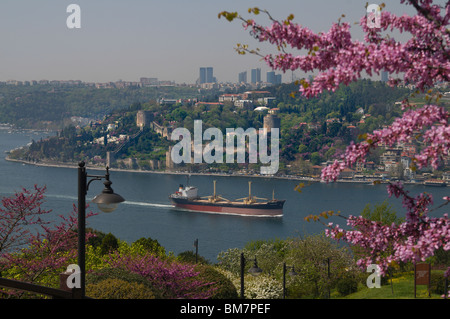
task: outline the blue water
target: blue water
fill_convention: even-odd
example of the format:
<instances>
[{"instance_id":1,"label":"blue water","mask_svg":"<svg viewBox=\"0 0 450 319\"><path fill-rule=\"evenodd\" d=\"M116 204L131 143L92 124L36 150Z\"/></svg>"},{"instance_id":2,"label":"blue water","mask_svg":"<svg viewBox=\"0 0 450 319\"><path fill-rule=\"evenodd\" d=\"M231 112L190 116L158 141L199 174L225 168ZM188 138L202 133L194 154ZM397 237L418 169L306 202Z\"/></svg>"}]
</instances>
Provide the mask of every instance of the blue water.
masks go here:
<instances>
[{"instance_id":1,"label":"blue water","mask_svg":"<svg viewBox=\"0 0 450 319\"><path fill-rule=\"evenodd\" d=\"M306 234L317 234L325 228L319 223L303 221L305 216L328 210L341 211L342 215L359 214L367 203L375 204L380 203L387 199L397 211L399 216L405 214L399 199L388 199L385 185L372 185L349 183L336 183L332 184L312 183L303 188L301 194L293 189L300 181L263 178L203 176L191 175L190 184L198 187L201 196L212 194L213 180L217 180L217 193L229 199L244 197L248 195L248 181L252 181L252 194L260 197L271 198L273 189L277 198L286 200L283 218L228 216L180 211L176 210L171 207L168 195L177 189L178 185L186 183L186 176L150 173L116 171L110 170L113 190L127 199L115 212L107 214L103 213L87 219L87 226L107 233L110 232L120 239L130 243L142 237L150 237L157 240L167 250L176 254L188 250L193 250L194 239L199 239L199 254L214 262L219 253L230 248L242 247L250 240L284 238ZM9 196L23 187L32 188L35 184L47 187L45 208L52 210L51 219L57 221L60 214L68 214L77 202L77 170L72 168L41 167L6 161L4 152L17 147L25 145L33 139L37 140L45 133L23 132L10 132L6 130L0 130L0 196ZM436 206L442 203L442 197L448 195L449 188L435 188L414 185L408 187L413 194L425 191L433 193ZM96 181L91 184L87 198L87 202L103 190L102 182ZM438 216L448 212L448 208L442 208L433 213ZM103 172L88 167L88 174L103 174ZM344 225L345 221L340 218L335 218L331 221ZM89 209L98 212L93 203Z\"/></svg>"}]
</instances>

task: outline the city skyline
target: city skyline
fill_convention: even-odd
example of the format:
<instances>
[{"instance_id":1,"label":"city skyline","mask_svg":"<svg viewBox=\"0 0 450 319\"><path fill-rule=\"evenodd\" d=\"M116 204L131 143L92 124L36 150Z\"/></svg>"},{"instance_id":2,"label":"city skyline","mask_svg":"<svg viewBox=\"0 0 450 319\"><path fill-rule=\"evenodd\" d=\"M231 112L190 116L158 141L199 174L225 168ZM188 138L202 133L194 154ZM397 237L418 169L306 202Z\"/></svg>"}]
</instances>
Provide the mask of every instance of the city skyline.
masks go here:
<instances>
[{"instance_id":1,"label":"city skyline","mask_svg":"<svg viewBox=\"0 0 450 319\"><path fill-rule=\"evenodd\" d=\"M189 84L195 83L199 77L199 68L206 66L214 68L214 76L218 82L237 82L239 73L260 68L263 75L272 70L256 55L238 55L234 49L237 43L245 43L254 48L261 48L263 53L275 52L276 48L258 43L237 21L230 23L224 19L218 19L218 13L224 10L235 11L249 17L246 9L257 6L268 10L276 18L281 20L293 13L296 21L316 32L325 31L343 14L347 15L343 20L351 23L355 38L362 39L359 25L352 25L365 14L364 3L357 0L348 0L338 3L322 0L311 2L280 0L275 4L271 1L243 1L231 0L226 2L202 0L184 1L152 1L134 0L130 1L82 0L63 1L45 0L37 2L29 0L15 1L4 0L0 5L0 37L2 44L0 54L0 81L16 80L20 81L43 80L77 80L88 82L138 81L143 77ZM70 14L66 10L70 3L77 3L81 9L81 29L69 29L65 23ZM386 9L400 15L404 13L411 14L415 11L411 6L401 5L395 1L385 1ZM283 82L305 75L284 73ZM261 14L256 19L267 25L267 18Z\"/></svg>"}]
</instances>

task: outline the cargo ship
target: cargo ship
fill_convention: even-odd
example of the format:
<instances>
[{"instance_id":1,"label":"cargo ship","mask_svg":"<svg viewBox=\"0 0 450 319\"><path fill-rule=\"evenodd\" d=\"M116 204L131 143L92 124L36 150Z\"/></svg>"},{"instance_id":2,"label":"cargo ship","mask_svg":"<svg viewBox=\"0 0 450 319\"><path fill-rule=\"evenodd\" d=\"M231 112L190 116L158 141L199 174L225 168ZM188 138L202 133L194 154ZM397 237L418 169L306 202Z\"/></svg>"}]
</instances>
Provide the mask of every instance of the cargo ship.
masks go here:
<instances>
[{"instance_id":1,"label":"cargo ship","mask_svg":"<svg viewBox=\"0 0 450 319\"><path fill-rule=\"evenodd\" d=\"M212 195L203 197L198 196L198 190L196 186L180 185L178 191L170 195L169 197L175 207L179 209L197 212L214 213L218 214L263 217L281 217L283 214L283 207L286 200L278 200L274 198L274 192L271 200L254 196L251 193L251 182L249 182L249 193L248 197L241 198L233 200L229 200L221 196L216 194L216 181L214 181L214 190Z\"/></svg>"}]
</instances>

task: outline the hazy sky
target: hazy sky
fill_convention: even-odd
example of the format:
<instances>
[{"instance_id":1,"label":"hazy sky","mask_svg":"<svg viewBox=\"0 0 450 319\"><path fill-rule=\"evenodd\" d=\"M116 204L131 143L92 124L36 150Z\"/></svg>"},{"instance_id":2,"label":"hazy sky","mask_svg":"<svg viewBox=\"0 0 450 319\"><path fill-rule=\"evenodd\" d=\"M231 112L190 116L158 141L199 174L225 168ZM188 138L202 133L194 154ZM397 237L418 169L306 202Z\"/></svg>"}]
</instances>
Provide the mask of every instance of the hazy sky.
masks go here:
<instances>
[{"instance_id":1,"label":"hazy sky","mask_svg":"<svg viewBox=\"0 0 450 319\"><path fill-rule=\"evenodd\" d=\"M254 55L239 56L234 49L237 43L246 43L253 47L259 47L268 54L270 47L261 45L251 38L238 21L229 22L223 18L218 20L218 13L224 10L237 11L247 17L247 8L256 6L269 10L275 18L282 19L293 13L297 22L316 31L325 31L344 13L348 22L358 21L365 12L366 0L264 0L260 1L240 0L127 0L0 0L0 81L14 80L80 80L88 82L127 81L138 81L140 77L156 77L160 80L170 80L179 83L194 83L198 77L200 66L210 66L214 68L214 76L221 82L229 81L236 82L240 72L258 67L262 69L262 79L266 79L267 66ZM81 29L68 29L66 19L71 14L66 12L67 5L74 3L81 7ZM412 6L400 5L398 0L384 0L388 10L397 14L414 13ZM351 30L357 38L361 36L359 25L354 25ZM292 74L285 74L282 81L290 79ZM267 21L261 16L257 16L262 21ZM373 0L368 3L379 3Z\"/></svg>"}]
</instances>

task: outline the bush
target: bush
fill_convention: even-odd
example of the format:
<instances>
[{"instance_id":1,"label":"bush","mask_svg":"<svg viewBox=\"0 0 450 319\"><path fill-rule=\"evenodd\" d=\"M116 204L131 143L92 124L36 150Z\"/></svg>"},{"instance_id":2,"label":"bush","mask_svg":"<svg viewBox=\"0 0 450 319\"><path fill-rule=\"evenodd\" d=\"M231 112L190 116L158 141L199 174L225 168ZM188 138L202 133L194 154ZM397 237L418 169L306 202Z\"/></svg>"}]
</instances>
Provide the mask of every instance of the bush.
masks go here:
<instances>
[{"instance_id":1,"label":"bush","mask_svg":"<svg viewBox=\"0 0 450 319\"><path fill-rule=\"evenodd\" d=\"M445 294L445 281L444 272L442 271L433 271L431 272L430 285L430 289L431 293L433 293L443 295Z\"/></svg>"},{"instance_id":2,"label":"bush","mask_svg":"<svg viewBox=\"0 0 450 319\"><path fill-rule=\"evenodd\" d=\"M358 282L355 278L349 277L344 277L340 279L339 279L336 284L336 288L340 295L344 296L348 295L357 291L358 286Z\"/></svg>"},{"instance_id":3,"label":"bush","mask_svg":"<svg viewBox=\"0 0 450 319\"><path fill-rule=\"evenodd\" d=\"M152 291L147 287L143 284L140 284L136 282L129 282L119 279L107 278L95 284L90 284L86 286L86 294L90 297L98 299L153 299L155 298Z\"/></svg>"},{"instance_id":4,"label":"bush","mask_svg":"<svg viewBox=\"0 0 450 319\"><path fill-rule=\"evenodd\" d=\"M103 238L107 235L106 234L100 231L90 228L86 228L86 234L91 234L93 235L89 237L87 241L87 244L92 246L95 247L100 247L102 243Z\"/></svg>"},{"instance_id":5,"label":"bush","mask_svg":"<svg viewBox=\"0 0 450 319\"><path fill-rule=\"evenodd\" d=\"M109 233L103 237L100 247L101 254L104 255L112 251L117 249L120 246L116 237L110 233Z\"/></svg>"},{"instance_id":6,"label":"bush","mask_svg":"<svg viewBox=\"0 0 450 319\"><path fill-rule=\"evenodd\" d=\"M111 287L115 286L117 281L121 281L132 284L138 288L142 296L152 296L152 298L160 298L156 291L149 281L140 275L135 273L132 273L122 269L116 268L106 268L93 272L87 274L86 279L86 295L90 297L96 298L88 293L88 286L93 286L92 292L99 293L100 286L102 290L105 289L104 285L100 285L103 281L111 279L118 280L115 282L110 282ZM145 287L145 293L143 293L144 288L141 287L141 285Z\"/></svg>"},{"instance_id":7,"label":"bush","mask_svg":"<svg viewBox=\"0 0 450 319\"><path fill-rule=\"evenodd\" d=\"M194 264L196 263L196 257L194 252L192 251L186 251L178 254L177 259L178 261L183 262ZM206 259L202 256L198 255L197 258L197 263L200 264L209 264L208 260Z\"/></svg>"},{"instance_id":8,"label":"bush","mask_svg":"<svg viewBox=\"0 0 450 319\"><path fill-rule=\"evenodd\" d=\"M162 246L160 244L156 239L153 239L149 237L150 238L141 238L135 241L132 245L141 245L145 251L150 253L156 256L164 256L166 255L165 248Z\"/></svg>"},{"instance_id":9,"label":"bush","mask_svg":"<svg viewBox=\"0 0 450 319\"><path fill-rule=\"evenodd\" d=\"M208 283L213 283L212 287L218 288L214 292L210 299L237 299L238 295L235 287L231 281L224 275L219 272L211 266L203 265L199 265L195 267L195 270L201 272L198 276L201 281ZM204 288L211 289L210 284Z\"/></svg>"}]
</instances>

